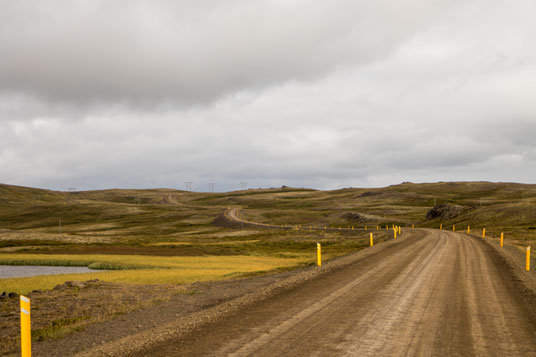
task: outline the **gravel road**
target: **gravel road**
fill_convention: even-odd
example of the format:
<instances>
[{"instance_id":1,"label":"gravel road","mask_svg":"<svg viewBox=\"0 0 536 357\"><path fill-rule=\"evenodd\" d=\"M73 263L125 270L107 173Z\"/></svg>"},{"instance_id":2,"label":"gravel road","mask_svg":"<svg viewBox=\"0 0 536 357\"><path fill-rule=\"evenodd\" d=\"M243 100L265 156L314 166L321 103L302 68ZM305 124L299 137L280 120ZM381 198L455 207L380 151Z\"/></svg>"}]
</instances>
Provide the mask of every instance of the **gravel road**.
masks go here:
<instances>
[{"instance_id":1,"label":"gravel road","mask_svg":"<svg viewBox=\"0 0 536 357\"><path fill-rule=\"evenodd\" d=\"M199 327L196 331L155 345L137 353L141 355L288 356L335 356L339 355L378 356L435 355L536 356L536 321L535 298L531 291L523 290L513 271L495 249L481 239L454 232L431 230L412 230L396 242L332 271L232 313L225 317Z\"/></svg>"}]
</instances>

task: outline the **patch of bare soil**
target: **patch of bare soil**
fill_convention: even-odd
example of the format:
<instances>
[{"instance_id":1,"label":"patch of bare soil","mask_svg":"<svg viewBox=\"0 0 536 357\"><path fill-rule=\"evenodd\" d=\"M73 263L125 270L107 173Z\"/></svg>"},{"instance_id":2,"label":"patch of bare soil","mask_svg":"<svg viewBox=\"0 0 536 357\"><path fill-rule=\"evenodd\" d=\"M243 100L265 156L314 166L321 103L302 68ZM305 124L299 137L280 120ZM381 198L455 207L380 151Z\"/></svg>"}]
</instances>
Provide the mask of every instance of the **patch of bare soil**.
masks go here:
<instances>
[{"instance_id":1,"label":"patch of bare soil","mask_svg":"<svg viewBox=\"0 0 536 357\"><path fill-rule=\"evenodd\" d=\"M41 341L46 339L62 337L65 332L81 330L93 323L106 321L114 317L125 314L133 310L168 301L173 295L187 292L187 288L179 286L148 286L107 283L96 280L83 282L67 282L47 291L34 291L28 295L31 299L32 317L32 332L34 345L38 349ZM13 294L11 298L9 294L0 297L0 328L1 334L0 351L1 355L17 352L19 344L19 295Z\"/></svg>"},{"instance_id":2,"label":"patch of bare soil","mask_svg":"<svg viewBox=\"0 0 536 357\"><path fill-rule=\"evenodd\" d=\"M186 315L213 307L273 283L288 276L291 271L272 275L215 282L196 283L184 286L174 285L165 286L159 285L149 286L107 283L99 281L77 282L69 282L49 291L35 291L28 295L32 302L32 330L34 335L32 349L35 356L47 356L70 355L80 351L163 325ZM19 299L16 297L0 299L0 329L2 336L0 347L0 355L15 355L19 350Z\"/></svg>"}]
</instances>

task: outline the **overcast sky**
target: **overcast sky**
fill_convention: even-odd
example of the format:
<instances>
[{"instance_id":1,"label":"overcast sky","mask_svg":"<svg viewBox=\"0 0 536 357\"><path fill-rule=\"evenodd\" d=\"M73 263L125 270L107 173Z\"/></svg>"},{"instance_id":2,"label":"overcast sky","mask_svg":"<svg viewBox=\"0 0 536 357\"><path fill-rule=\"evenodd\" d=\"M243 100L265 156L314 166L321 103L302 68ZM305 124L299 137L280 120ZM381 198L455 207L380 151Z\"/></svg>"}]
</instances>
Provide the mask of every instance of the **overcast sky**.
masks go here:
<instances>
[{"instance_id":1,"label":"overcast sky","mask_svg":"<svg viewBox=\"0 0 536 357\"><path fill-rule=\"evenodd\" d=\"M209 182L216 182L216 192L238 189L244 180L251 187L293 186L326 189L346 187L378 187L407 181L418 182L461 180L510 181L536 183L536 2L532 0L382 0L370 1L340 0L218 1L126 0L120 1L0 0L0 182L4 183L65 190L71 186L79 189L164 187L184 189L184 181L192 181L194 191L207 191Z\"/></svg>"}]
</instances>

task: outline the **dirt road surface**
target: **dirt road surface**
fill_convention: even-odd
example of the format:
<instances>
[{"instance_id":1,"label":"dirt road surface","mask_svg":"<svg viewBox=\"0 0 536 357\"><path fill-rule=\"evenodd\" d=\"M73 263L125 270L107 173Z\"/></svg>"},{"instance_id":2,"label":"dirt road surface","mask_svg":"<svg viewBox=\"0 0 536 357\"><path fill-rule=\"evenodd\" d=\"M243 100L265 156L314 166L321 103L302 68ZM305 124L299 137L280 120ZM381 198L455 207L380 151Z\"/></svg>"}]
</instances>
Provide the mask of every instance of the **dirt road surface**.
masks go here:
<instances>
[{"instance_id":1,"label":"dirt road surface","mask_svg":"<svg viewBox=\"0 0 536 357\"><path fill-rule=\"evenodd\" d=\"M241 310L213 323L200 327L197 331L139 352L140 355L288 356L376 356L435 355L536 356L536 316L534 296L531 292L522 290L512 271L498 253L481 239L457 233L434 230L414 230L386 248L346 266Z\"/></svg>"}]
</instances>

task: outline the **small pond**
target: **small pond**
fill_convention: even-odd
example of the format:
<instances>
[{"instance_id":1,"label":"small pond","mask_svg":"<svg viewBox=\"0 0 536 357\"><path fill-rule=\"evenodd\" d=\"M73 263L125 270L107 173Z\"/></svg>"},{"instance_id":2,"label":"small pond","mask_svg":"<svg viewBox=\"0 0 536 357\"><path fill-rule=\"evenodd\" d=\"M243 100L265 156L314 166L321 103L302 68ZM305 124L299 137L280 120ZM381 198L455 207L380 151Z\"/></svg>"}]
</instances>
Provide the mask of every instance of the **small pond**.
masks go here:
<instances>
[{"instance_id":1,"label":"small pond","mask_svg":"<svg viewBox=\"0 0 536 357\"><path fill-rule=\"evenodd\" d=\"M77 273L102 272L105 270L96 270L90 269L86 267L74 267L52 266L24 266L4 265L0 265L0 279L4 278L27 277L45 275L70 274Z\"/></svg>"}]
</instances>

